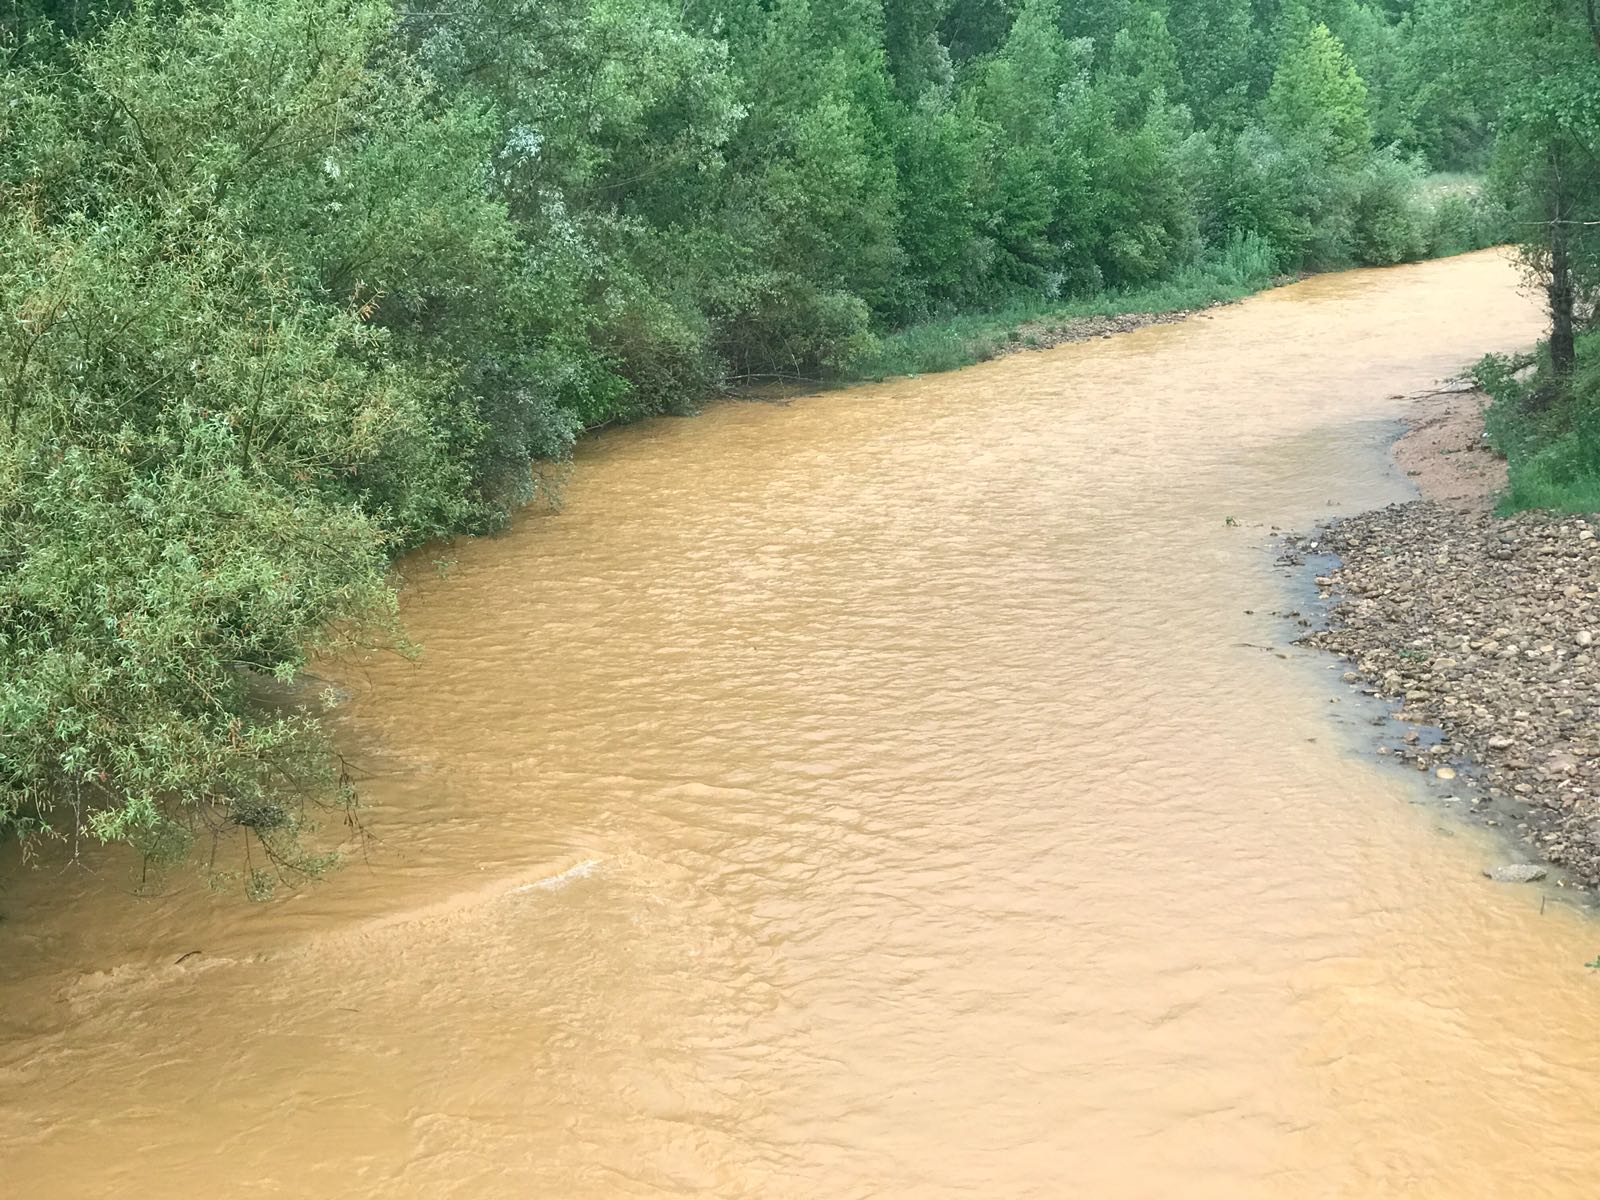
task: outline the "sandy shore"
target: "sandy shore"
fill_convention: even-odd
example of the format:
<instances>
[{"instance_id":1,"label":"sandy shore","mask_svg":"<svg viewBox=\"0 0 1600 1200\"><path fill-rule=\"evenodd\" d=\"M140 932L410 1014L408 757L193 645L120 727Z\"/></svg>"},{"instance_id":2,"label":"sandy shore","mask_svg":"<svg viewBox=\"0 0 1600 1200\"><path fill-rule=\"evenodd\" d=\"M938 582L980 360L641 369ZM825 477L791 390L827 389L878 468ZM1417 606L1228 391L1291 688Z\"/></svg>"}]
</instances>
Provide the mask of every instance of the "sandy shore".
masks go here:
<instances>
[{"instance_id":1,"label":"sandy shore","mask_svg":"<svg viewBox=\"0 0 1600 1200\"><path fill-rule=\"evenodd\" d=\"M1430 772L1449 784L1453 800L1484 823L1507 827L1527 844L1525 877L1543 862L1555 865L1572 885L1600 886L1600 521L1526 514L1503 520L1491 514L1495 495L1505 485L1504 464L1483 444L1481 393L1449 390L1422 398L1393 454L1423 498L1338 522L1316 536L1319 551L1337 554L1340 565L1317 582L1330 607L1330 625L1303 640L1349 660L1348 685L1396 702L1411 732L1378 751L1411 769Z\"/></svg>"}]
</instances>

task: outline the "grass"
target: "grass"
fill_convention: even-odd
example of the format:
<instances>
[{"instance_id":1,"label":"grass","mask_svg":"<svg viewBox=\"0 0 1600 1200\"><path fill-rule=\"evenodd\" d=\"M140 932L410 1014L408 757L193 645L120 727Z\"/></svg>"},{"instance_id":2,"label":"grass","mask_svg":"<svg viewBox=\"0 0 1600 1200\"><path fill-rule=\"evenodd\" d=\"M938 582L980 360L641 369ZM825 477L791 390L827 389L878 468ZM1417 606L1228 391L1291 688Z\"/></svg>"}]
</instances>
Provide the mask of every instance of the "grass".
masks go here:
<instances>
[{"instance_id":1,"label":"grass","mask_svg":"<svg viewBox=\"0 0 1600 1200\"><path fill-rule=\"evenodd\" d=\"M1016 342L1037 344L1038 338L1024 334L1019 327L1095 317L1174 312L1242 298L1268 288L1275 277L1270 249L1261 240L1245 237L1214 258L1190 266L1169 281L1145 288L1068 301L1039 296L1022 297L994 310L961 314L917 324L882 336L875 350L851 363L845 375L852 380L872 380L949 371L989 359Z\"/></svg>"},{"instance_id":2,"label":"grass","mask_svg":"<svg viewBox=\"0 0 1600 1200\"><path fill-rule=\"evenodd\" d=\"M1463 172L1432 172L1424 177L1420 186L1420 191L1425 198L1433 199L1445 194L1456 194L1470 196L1476 196L1482 192L1484 184L1483 177L1479 174Z\"/></svg>"},{"instance_id":3,"label":"grass","mask_svg":"<svg viewBox=\"0 0 1600 1200\"><path fill-rule=\"evenodd\" d=\"M1502 514L1538 509L1559 514L1600 513L1600 333L1579 337L1577 370L1563 386L1553 383L1543 352L1532 360L1491 356L1478 365L1476 377L1494 399L1485 421L1491 444L1507 458L1509 485L1499 507Z\"/></svg>"},{"instance_id":4,"label":"grass","mask_svg":"<svg viewBox=\"0 0 1600 1200\"><path fill-rule=\"evenodd\" d=\"M1501 507L1502 513L1530 510L1542 510L1564 515L1600 513L1600 476L1583 476L1576 478L1540 465L1535 465L1524 471L1515 473Z\"/></svg>"}]
</instances>

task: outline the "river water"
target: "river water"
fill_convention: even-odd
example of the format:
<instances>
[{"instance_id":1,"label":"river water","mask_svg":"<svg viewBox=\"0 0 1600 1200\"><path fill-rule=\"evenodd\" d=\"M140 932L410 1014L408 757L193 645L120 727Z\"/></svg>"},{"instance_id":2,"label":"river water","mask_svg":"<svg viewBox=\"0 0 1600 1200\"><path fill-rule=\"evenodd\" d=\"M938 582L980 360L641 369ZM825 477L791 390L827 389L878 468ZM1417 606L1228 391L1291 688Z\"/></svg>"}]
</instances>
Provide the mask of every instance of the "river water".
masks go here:
<instances>
[{"instance_id":1,"label":"river water","mask_svg":"<svg viewBox=\"0 0 1600 1200\"><path fill-rule=\"evenodd\" d=\"M1369 725L1334 664L1285 646L1306 582L1274 569L1270 532L1407 496L1384 451L1401 401L1485 351L1530 344L1540 319L1507 260L1494 254L1316 279L1175 325L931 377L649 423L584 443L560 515L530 516L504 537L457 546L449 573L412 563L404 616L426 655L346 665L341 738L363 781L372 844L324 885L260 906L179 882L158 898L130 898L126 865L13 873L0 908L0 1191L19 1197L984 1197L1592 1197L1600 1187L1600 979L1582 965L1600 950L1600 923L1537 889L1490 885L1479 870L1506 853L1371 753Z\"/></svg>"}]
</instances>

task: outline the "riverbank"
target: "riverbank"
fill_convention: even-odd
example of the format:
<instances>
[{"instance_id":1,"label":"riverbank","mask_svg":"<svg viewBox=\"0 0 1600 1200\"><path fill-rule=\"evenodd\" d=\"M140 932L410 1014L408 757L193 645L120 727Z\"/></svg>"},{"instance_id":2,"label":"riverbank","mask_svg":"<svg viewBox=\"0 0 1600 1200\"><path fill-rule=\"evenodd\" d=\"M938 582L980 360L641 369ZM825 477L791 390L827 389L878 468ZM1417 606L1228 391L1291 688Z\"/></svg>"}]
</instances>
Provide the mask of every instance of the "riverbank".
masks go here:
<instances>
[{"instance_id":1,"label":"riverbank","mask_svg":"<svg viewBox=\"0 0 1600 1200\"><path fill-rule=\"evenodd\" d=\"M1211 259L1191 265L1166 282L1072 300L1051 299L1043 295L1020 298L995 310L962 312L883 334L872 351L851 363L844 374L846 381L881 381L888 378L944 372L1009 355L1130 332L1149 325L1176 323L1206 310L1225 306L1304 276L1278 274L1270 248L1256 239L1242 239Z\"/></svg>"},{"instance_id":2,"label":"riverbank","mask_svg":"<svg viewBox=\"0 0 1600 1200\"><path fill-rule=\"evenodd\" d=\"M1056 309L1022 306L995 313L965 315L904 330L886 337L880 351L851 369L852 382L879 382L890 378L941 373L1016 354L1046 350L1068 344L1113 337L1154 325L1175 324L1203 312L1234 304L1247 296L1288 280L1277 280L1251 286L1186 293L1166 300L1154 295L1103 300L1107 312L1085 312L1069 307Z\"/></svg>"},{"instance_id":3,"label":"riverbank","mask_svg":"<svg viewBox=\"0 0 1600 1200\"><path fill-rule=\"evenodd\" d=\"M997 308L949 314L881 334L870 349L847 363L833 382L869 382L955 370L995 358L1128 332L1154 324L1169 324L1308 277L1305 269L1283 274L1282 259L1265 240L1249 234L1236 239L1162 281L1069 300L1052 299L1042 294L1019 297ZM1422 189L1429 198L1430 228L1421 260L1455 256L1505 242L1507 232L1482 213L1473 218L1466 196L1476 189L1461 176L1434 176ZM1456 197L1443 209L1443 197Z\"/></svg>"},{"instance_id":4,"label":"riverbank","mask_svg":"<svg viewBox=\"0 0 1600 1200\"><path fill-rule=\"evenodd\" d=\"M1561 869L1569 883L1595 888L1600 879L1600 520L1526 513L1503 519L1492 514L1493 498L1505 486L1505 465L1483 443L1483 395L1466 390L1424 397L1394 450L1395 460L1420 489L1422 498L1337 522L1314 537L1319 552L1336 554L1340 564L1317 582L1331 606L1331 625L1303 640L1351 662L1347 683L1400 705L1399 720L1414 727L1399 744L1380 746L1380 754L1451 784L1452 798L1484 824L1508 827L1528 845L1530 856ZM1436 745L1421 732L1431 726L1443 733Z\"/></svg>"}]
</instances>

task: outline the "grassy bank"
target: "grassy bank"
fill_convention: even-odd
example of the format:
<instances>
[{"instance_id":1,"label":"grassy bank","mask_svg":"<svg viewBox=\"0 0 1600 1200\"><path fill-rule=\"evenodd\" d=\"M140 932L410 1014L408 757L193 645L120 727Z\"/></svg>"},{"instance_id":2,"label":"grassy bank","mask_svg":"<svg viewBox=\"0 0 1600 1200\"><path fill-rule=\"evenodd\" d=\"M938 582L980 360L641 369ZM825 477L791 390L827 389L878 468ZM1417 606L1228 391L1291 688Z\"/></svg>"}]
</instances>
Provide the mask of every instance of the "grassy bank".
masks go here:
<instances>
[{"instance_id":1,"label":"grassy bank","mask_svg":"<svg viewBox=\"0 0 1600 1200\"><path fill-rule=\"evenodd\" d=\"M1600 332L1579 336L1577 367L1568 380L1553 378L1545 346L1529 357L1490 356L1477 366L1476 377L1493 399L1486 420L1486 432L1495 448L1507 458L1509 485L1500 509L1505 513L1536 509L1562 513L1600 513Z\"/></svg>"},{"instance_id":2,"label":"grassy bank","mask_svg":"<svg viewBox=\"0 0 1600 1200\"><path fill-rule=\"evenodd\" d=\"M1084 299L1065 301L1042 296L1021 298L991 311L961 313L915 325L883 336L875 351L850 364L849 379L871 380L952 370L985 361L1020 345L1030 348L1058 333L1060 326L1087 318L1171 313L1244 298L1269 286L1275 278L1270 249L1257 238L1240 239L1223 254L1185 269L1170 280L1146 288L1112 292Z\"/></svg>"}]
</instances>

